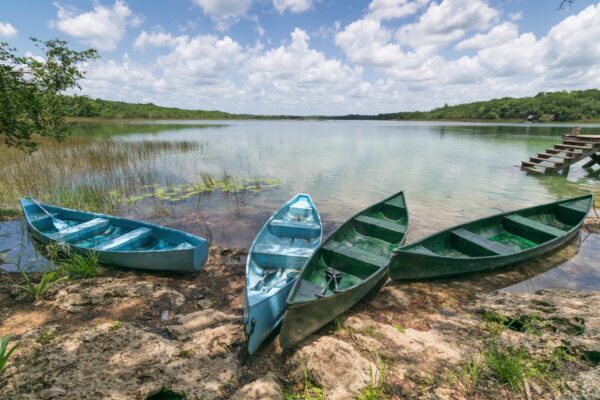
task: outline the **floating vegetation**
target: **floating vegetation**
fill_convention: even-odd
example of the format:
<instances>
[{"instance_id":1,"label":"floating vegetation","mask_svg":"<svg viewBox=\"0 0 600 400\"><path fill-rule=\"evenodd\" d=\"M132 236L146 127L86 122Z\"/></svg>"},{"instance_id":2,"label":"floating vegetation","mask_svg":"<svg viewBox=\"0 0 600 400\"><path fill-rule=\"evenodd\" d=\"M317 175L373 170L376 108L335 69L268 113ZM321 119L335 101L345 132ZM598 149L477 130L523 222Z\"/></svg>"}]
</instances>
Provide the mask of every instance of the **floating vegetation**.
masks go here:
<instances>
[{"instance_id":1,"label":"floating vegetation","mask_svg":"<svg viewBox=\"0 0 600 400\"><path fill-rule=\"evenodd\" d=\"M151 198L163 201L174 202L185 200L200 194L213 192L218 190L224 193L239 193L247 191L254 192L258 192L265 189L277 187L281 185L281 180L276 178L250 178L238 177L227 175L221 178L217 178L207 175L203 175L203 181L191 184L184 184L166 187L159 185L146 185L141 188L142 192L128 196L116 191L109 192L110 198L117 202L126 203L135 203L141 200Z\"/></svg>"}]
</instances>

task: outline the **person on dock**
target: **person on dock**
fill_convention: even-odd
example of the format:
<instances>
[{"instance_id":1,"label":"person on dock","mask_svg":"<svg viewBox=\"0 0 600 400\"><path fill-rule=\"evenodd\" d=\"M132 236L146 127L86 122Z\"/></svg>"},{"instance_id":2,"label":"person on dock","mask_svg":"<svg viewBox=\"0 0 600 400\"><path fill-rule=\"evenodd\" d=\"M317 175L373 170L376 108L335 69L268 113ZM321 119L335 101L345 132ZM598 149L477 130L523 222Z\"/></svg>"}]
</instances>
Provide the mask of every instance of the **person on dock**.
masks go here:
<instances>
[{"instance_id":1,"label":"person on dock","mask_svg":"<svg viewBox=\"0 0 600 400\"><path fill-rule=\"evenodd\" d=\"M575 126L572 131L572 135L574 136L578 136L580 132L580 126Z\"/></svg>"}]
</instances>

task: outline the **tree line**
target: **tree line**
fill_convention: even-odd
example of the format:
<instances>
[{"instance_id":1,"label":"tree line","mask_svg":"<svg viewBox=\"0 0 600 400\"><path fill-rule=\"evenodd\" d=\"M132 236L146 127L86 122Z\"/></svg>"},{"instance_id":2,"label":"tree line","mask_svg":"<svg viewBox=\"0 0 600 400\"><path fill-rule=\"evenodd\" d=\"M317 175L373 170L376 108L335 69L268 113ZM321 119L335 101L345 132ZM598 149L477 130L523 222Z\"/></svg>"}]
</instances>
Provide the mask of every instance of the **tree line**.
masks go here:
<instances>
[{"instance_id":1,"label":"tree line","mask_svg":"<svg viewBox=\"0 0 600 400\"><path fill-rule=\"evenodd\" d=\"M594 89L583 90L552 92L541 92L532 97L518 98L507 97L503 98L450 106L446 105L429 111L402 112L373 115L361 115L355 114L338 117L340 119L406 120L474 120L497 121L512 121L557 122L588 121L600 121L600 90Z\"/></svg>"}]
</instances>

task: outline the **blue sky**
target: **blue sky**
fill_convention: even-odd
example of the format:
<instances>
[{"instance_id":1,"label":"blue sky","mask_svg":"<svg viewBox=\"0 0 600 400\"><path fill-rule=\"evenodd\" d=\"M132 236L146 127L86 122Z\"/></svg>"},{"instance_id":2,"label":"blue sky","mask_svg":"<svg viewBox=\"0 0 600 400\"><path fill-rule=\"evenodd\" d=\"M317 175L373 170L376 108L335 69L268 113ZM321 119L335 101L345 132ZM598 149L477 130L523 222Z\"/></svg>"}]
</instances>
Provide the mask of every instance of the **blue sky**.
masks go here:
<instances>
[{"instance_id":1,"label":"blue sky","mask_svg":"<svg viewBox=\"0 0 600 400\"><path fill-rule=\"evenodd\" d=\"M506 96L525 96L544 91L600 87L600 2L577 0L571 7L559 10L560 0L385 0L359 1L313 0L167 0L163 1L119 0L80 1L74 0L4 2L0 18L0 39L18 48L20 52L38 56L40 52L28 42L30 36L45 39L56 37L66 39L77 49L93 47L99 50L102 59L82 66L88 73L80 94L109 99L197 109L218 109L231 112L274 114L332 114L389 112L432 108L442 105Z\"/></svg>"}]
</instances>

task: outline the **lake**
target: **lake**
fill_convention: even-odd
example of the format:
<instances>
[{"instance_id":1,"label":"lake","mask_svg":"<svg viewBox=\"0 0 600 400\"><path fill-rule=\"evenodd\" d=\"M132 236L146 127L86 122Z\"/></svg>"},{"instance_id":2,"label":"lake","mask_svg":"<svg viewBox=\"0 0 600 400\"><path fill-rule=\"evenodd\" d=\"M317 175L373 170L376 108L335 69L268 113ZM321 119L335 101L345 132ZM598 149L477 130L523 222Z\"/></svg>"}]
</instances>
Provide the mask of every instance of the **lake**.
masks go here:
<instances>
[{"instance_id":1,"label":"lake","mask_svg":"<svg viewBox=\"0 0 600 400\"><path fill-rule=\"evenodd\" d=\"M409 242L450 226L487 215L592 192L600 195L600 172L573 166L567 176L531 176L516 167L520 162L560 141L562 134L570 133L572 126L535 124L494 124L372 121L234 121L186 122L163 121L155 123L83 124L74 127L74 136L62 147L44 148L27 160L13 158L0 175L0 182L5 188L24 171L43 161L48 176L32 178L23 184L37 186L34 192L43 197L45 189L51 197L62 190L76 190L81 186L110 197L116 214L143 219L201 235L211 234L213 245L248 247L266 219L287 200L299 192L309 193L316 203L323 220L326 233L361 209L400 190L405 192L410 213ZM571 254L556 264L556 256L542 259L532 268L537 272L551 270L514 290L533 290L547 285L600 289L600 267L597 262L600 246L598 234L580 238L560 254ZM20 239L21 222L0 223L0 257L5 260L4 268L9 269L16 256L15 246ZM12 202L27 186L0 194L3 203ZM600 126L584 126L581 134L600 134Z\"/></svg>"}]
</instances>

